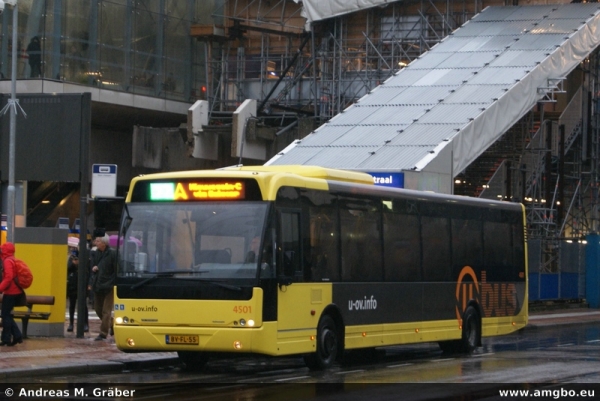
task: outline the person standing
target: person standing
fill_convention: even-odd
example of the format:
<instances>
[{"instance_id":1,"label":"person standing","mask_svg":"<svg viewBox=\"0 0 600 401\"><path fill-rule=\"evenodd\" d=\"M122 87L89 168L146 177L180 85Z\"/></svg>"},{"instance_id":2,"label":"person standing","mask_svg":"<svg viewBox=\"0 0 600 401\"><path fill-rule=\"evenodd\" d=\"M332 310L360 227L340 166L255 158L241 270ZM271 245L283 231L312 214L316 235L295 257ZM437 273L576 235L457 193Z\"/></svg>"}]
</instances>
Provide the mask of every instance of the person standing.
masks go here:
<instances>
[{"instance_id":1,"label":"person standing","mask_svg":"<svg viewBox=\"0 0 600 401\"><path fill-rule=\"evenodd\" d=\"M74 322L74 317L78 296L78 276L79 264L78 251L74 249L69 256L67 263L67 296L69 299L69 325L67 329L68 332L73 332ZM88 310L85 298L81 301L85 304L85 315L83 316L84 326L84 332L89 332L88 319Z\"/></svg>"},{"instance_id":2,"label":"person standing","mask_svg":"<svg viewBox=\"0 0 600 401\"><path fill-rule=\"evenodd\" d=\"M22 334L13 318L12 312L18 298L24 291L15 283L16 269L16 265L14 257L15 249L14 244L10 242L6 242L0 247L3 269L2 280L0 283L0 291L3 295L1 307L2 329L0 346L13 346L23 342L23 338Z\"/></svg>"},{"instance_id":3,"label":"person standing","mask_svg":"<svg viewBox=\"0 0 600 401\"><path fill-rule=\"evenodd\" d=\"M41 76L41 47L40 40L38 36L34 36L31 40L27 47L26 51L28 55L28 60L31 70L30 77L36 78Z\"/></svg>"},{"instance_id":4,"label":"person standing","mask_svg":"<svg viewBox=\"0 0 600 401\"><path fill-rule=\"evenodd\" d=\"M97 250L91 262L92 268L92 275L90 281L91 288L94 293L94 309L97 315L101 319L100 334L95 338L96 342L106 339L110 331L112 335L112 318L111 314L113 309L114 297L113 289L116 277L116 255L113 250L109 245L109 236L105 234L103 237L96 238L95 242Z\"/></svg>"}]
</instances>

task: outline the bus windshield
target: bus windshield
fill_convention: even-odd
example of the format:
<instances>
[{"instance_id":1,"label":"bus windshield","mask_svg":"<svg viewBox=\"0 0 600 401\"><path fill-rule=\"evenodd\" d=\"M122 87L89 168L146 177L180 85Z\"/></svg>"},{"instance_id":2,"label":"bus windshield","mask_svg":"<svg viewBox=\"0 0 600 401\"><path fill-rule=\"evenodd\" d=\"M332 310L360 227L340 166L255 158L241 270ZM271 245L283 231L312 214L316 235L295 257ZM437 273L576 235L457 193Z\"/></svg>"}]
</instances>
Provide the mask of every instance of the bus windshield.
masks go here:
<instances>
[{"instance_id":1,"label":"bus windshield","mask_svg":"<svg viewBox=\"0 0 600 401\"><path fill-rule=\"evenodd\" d=\"M174 277L179 279L200 280L204 279L211 280L242 279L257 278L258 266L256 250L260 248L267 207L265 202L203 202L201 203L131 203L127 205L129 226L119 242L119 277L139 277L145 279L156 277Z\"/></svg>"}]
</instances>

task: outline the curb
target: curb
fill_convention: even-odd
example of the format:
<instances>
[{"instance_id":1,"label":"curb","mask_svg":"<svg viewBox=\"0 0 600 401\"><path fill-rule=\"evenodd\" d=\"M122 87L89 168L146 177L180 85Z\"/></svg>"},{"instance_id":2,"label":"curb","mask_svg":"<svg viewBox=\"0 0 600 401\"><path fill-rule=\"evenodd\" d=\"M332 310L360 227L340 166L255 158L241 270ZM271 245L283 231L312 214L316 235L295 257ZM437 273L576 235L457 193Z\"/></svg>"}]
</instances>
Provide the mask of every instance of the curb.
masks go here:
<instances>
[{"instance_id":1,"label":"curb","mask_svg":"<svg viewBox=\"0 0 600 401\"><path fill-rule=\"evenodd\" d=\"M122 363L108 361L95 364L77 364L57 366L23 368L15 368L3 370L0 374L0 378L5 379L19 379L19 381L24 381L23 378L27 376L32 377L66 374L82 373L86 374L95 373L104 373L114 371L122 371L123 367Z\"/></svg>"},{"instance_id":2,"label":"curb","mask_svg":"<svg viewBox=\"0 0 600 401\"><path fill-rule=\"evenodd\" d=\"M153 368L165 366L179 366L183 364L178 357L167 357L165 358L161 358L151 359L140 361L141 360L133 361L126 361L122 363L127 370L131 370L147 368Z\"/></svg>"},{"instance_id":3,"label":"curb","mask_svg":"<svg viewBox=\"0 0 600 401\"><path fill-rule=\"evenodd\" d=\"M560 314L530 315L528 324L522 329L519 331L528 330L534 330L546 327L557 326L578 325L596 323L600 322L600 312L596 310L585 312L580 312Z\"/></svg>"},{"instance_id":4,"label":"curb","mask_svg":"<svg viewBox=\"0 0 600 401\"><path fill-rule=\"evenodd\" d=\"M35 377L42 376L68 374L87 374L117 372L121 372L127 370L131 370L149 368L154 368L164 366L177 366L182 364L177 357L160 358L144 360L130 361L104 361L106 362L72 364L41 367L17 368L6 369L0 372L0 379L19 379L21 382L25 376Z\"/></svg>"}]
</instances>

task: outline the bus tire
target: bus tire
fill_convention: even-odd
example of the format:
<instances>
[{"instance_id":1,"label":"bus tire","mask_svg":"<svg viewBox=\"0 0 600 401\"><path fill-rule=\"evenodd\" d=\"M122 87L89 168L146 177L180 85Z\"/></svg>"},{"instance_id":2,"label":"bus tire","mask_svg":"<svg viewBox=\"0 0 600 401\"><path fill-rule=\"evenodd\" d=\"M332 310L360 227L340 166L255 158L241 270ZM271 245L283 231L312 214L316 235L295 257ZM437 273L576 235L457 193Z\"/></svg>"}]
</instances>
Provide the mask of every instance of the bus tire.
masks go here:
<instances>
[{"instance_id":1,"label":"bus tire","mask_svg":"<svg viewBox=\"0 0 600 401\"><path fill-rule=\"evenodd\" d=\"M463 326L461 344L461 351L467 353L473 352L481 342L481 320L477 311L473 306L468 306L463 316Z\"/></svg>"},{"instance_id":2,"label":"bus tire","mask_svg":"<svg viewBox=\"0 0 600 401\"><path fill-rule=\"evenodd\" d=\"M201 371L205 366L208 361L209 357L207 353L203 352L185 351L177 351L178 356L181 362L183 362L185 366L185 370L190 371Z\"/></svg>"},{"instance_id":3,"label":"bus tire","mask_svg":"<svg viewBox=\"0 0 600 401\"><path fill-rule=\"evenodd\" d=\"M304 361L308 368L312 370L324 370L331 367L339 356L340 348L340 340L338 327L333 319L329 315L325 315L320 320L317 328L316 347L316 352L304 356Z\"/></svg>"}]
</instances>

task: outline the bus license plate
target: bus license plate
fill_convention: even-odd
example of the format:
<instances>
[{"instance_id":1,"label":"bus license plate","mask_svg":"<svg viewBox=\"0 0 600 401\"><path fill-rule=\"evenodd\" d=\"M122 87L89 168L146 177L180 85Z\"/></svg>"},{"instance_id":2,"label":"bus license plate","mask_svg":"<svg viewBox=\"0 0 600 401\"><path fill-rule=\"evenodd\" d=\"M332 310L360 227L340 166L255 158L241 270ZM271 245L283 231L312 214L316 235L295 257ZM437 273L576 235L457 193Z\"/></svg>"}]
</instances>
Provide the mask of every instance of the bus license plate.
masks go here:
<instances>
[{"instance_id":1,"label":"bus license plate","mask_svg":"<svg viewBox=\"0 0 600 401\"><path fill-rule=\"evenodd\" d=\"M199 336L195 335L166 335L166 344L179 344L194 345L198 345L199 343Z\"/></svg>"}]
</instances>

